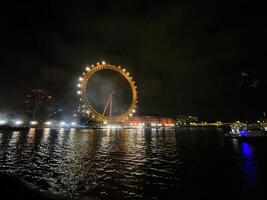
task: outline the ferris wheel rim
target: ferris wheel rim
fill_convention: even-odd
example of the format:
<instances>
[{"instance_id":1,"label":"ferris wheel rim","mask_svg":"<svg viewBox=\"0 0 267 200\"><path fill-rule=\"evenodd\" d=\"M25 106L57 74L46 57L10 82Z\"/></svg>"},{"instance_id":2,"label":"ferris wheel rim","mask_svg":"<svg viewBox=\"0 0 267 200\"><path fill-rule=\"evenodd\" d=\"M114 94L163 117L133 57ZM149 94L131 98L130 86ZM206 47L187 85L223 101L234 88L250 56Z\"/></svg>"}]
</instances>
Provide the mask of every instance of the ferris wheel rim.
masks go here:
<instances>
[{"instance_id":1,"label":"ferris wheel rim","mask_svg":"<svg viewBox=\"0 0 267 200\"><path fill-rule=\"evenodd\" d=\"M114 65L103 62L102 64L98 63L96 64L98 65L91 65L91 67L86 67L85 72L83 72L81 77L79 77L79 81L78 85L80 89L77 94L82 95L80 99L83 103L85 105L86 111L88 115L92 115L92 118L96 120L97 121L122 121L126 120L130 117L135 113L138 101L137 91L137 87L133 78L126 70L126 69L119 66ZM92 76L94 74L103 70L109 70L117 72L118 74L126 79L129 84L131 88L131 96L132 96L130 105L126 111L122 114L114 116L107 116L98 112L91 104L89 101L87 94L87 88L88 82Z\"/></svg>"}]
</instances>

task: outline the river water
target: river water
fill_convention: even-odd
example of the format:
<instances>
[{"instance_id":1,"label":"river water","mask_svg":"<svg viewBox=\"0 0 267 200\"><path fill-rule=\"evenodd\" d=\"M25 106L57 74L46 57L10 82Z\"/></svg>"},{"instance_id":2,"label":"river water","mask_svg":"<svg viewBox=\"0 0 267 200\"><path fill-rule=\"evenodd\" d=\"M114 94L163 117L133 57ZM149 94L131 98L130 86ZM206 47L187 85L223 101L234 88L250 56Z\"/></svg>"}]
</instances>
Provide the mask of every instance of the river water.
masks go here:
<instances>
[{"instance_id":1,"label":"river water","mask_svg":"<svg viewBox=\"0 0 267 200\"><path fill-rule=\"evenodd\" d=\"M168 129L128 129L114 130L110 129L104 130L69 130L31 129L27 131L0 131L0 172L17 176L31 184L36 190L45 191L56 194L67 199L205 199L267 199L266 193L267 189L267 142L254 143L240 142L234 139L223 138L222 130L214 128L210 129L204 128L193 129L187 128L178 130Z\"/></svg>"}]
</instances>

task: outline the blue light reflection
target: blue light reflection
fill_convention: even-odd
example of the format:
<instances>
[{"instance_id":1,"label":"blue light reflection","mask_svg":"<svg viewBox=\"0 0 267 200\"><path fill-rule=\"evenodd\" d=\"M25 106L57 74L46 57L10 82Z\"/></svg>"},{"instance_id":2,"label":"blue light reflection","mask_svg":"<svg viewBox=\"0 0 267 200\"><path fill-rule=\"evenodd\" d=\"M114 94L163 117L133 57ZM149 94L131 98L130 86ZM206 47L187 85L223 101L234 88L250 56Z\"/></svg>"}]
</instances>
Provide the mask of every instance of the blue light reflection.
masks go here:
<instances>
[{"instance_id":1,"label":"blue light reflection","mask_svg":"<svg viewBox=\"0 0 267 200\"><path fill-rule=\"evenodd\" d=\"M244 130L240 129L240 133L241 137L247 136L247 130Z\"/></svg>"},{"instance_id":2,"label":"blue light reflection","mask_svg":"<svg viewBox=\"0 0 267 200\"><path fill-rule=\"evenodd\" d=\"M251 147L248 143L244 142L243 142L241 146L242 150L242 152L245 158L251 158L249 157L253 156L252 148Z\"/></svg>"}]
</instances>

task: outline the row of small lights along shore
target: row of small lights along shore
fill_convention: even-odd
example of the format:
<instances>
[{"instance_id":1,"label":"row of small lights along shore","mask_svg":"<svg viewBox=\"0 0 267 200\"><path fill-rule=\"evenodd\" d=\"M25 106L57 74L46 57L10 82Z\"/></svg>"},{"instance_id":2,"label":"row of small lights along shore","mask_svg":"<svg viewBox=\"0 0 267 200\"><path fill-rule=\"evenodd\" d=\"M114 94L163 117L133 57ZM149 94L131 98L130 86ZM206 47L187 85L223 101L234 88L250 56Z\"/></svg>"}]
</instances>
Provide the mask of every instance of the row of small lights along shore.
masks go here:
<instances>
[{"instance_id":1,"label":"row of small lights along shore","mask_svg":"<svg viewBox=\"0 0 267 200\"><path fill-rule=\"evenodd\" d=\"M42 125L49 126L61 126L59 127L68 126L75 126L78 124L75 122L71 122L59 121L61 122L46 121L41 123L37 121L33 121L25 122L23 120L17 119L15 120L9 120L11 121L4 120L0 120L0 125L10 125L21 126L25 125L36 126L40 124Z\"/></svg>"}]
</instances>

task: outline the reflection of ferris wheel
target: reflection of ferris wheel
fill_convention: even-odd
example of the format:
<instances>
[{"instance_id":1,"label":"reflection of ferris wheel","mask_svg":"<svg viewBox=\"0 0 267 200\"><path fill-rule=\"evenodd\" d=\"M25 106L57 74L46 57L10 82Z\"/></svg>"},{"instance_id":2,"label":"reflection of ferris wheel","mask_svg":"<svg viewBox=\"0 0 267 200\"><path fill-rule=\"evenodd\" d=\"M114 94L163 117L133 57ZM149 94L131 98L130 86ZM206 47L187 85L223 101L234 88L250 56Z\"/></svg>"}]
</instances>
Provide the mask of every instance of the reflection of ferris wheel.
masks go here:
<instances>
[{"instance_id":1,"label":"reflection of ferris wheel","mask_svg":"<svg viewBox=\"0 0 267 200\"><path fill-rule=\"evenodd\" d=\"M100 63L102 64L98 63L94 66L93 64L91 67L86 67L85 72L83 72L81 77L79 77L79 82L77 85L79 89L77 93L79 95L81 95L80 102L85 106L86 112L86 113L97 121L105 122L108 121L117 122L121 122L128 119L130 117L136 112L137 98L137 88L133 79L127 71L123 68L123 70L120 66L110 65L112 64L107 64L104 62ZM123 113L119 115L112 115L112 97L114 93L112 90L111 94L110 94L104 110L103 113L99 113L91 104L88 99L87 90L88 82L92 76L92 75L101 70L110 70L116 72L127 80L131 88L131 101L130 105L127 110ZM106 111L109 106L109 115L105 115Z\"/></svg>"}]
</instances>

